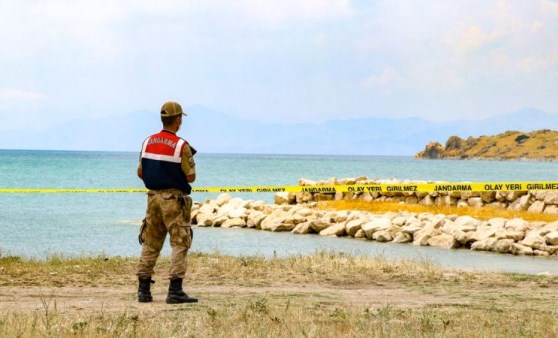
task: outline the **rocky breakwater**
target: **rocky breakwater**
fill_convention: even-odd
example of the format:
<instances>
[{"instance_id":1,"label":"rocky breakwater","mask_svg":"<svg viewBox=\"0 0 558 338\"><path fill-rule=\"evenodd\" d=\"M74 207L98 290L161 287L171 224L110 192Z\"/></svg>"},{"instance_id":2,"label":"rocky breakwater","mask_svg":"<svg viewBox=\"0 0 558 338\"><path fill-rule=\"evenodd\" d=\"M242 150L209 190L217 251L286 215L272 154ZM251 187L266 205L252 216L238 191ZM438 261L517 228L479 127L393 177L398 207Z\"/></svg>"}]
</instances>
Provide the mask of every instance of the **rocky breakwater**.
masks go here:
<instances>
[{"instance_id":1,"label":"rocky breakwater","mask_svg":"<svg viewBox=\"0 0 558 338\"><path fill-rule=\"evenodd\" d=\"M199 227L250 228L272 231L289 231L295 234L317 234L325 236L347 236L360 239L381 242L410 243L414 245L439 247L451 249L461 248L519 255L534 255L541 256L558 255L558 223L528 222L522 219L510 219L494 218L487 221L479 220L469 216L461 216L423 213L401 212L389 212L382 214L358 211L329 211L317 209L315 201L305 204L267 204L263 201L243 200L239 198L234 198L229 194L223 194L214 200L208 200L202 203L196 202L192 209L192 224Z\"/></svg>"},{"instance_id":2,"label":"rocky breakwater","mask_svg":"<svg viewBox=\"0 0 558 338\"><path fill-rule=\"evenodd\" d=\"M297 182L301 186L309 186L309 191L294 193L278 193L275 197L275 204L293 204L306 203L315 201L348 200L377 201L391 201L429 206L436 205L440 206L475 207L493 207L518 211L527 211L535 213L558 214L558 190L536 190L540 189L558 189L558 187L548 187L544 184L530 184L530 190L520 191L486 191L482 192L466 190L462 191L443 191L444 187L452 188L463 184L466 189L466 184L444 182L397 180L393 179L377 180L371 180L365 177L339 179L333 178L318 181L302 178ZM418 184L435 183L441 186L441 191L427 192L408 191L395 187L390 191L378 191L371 187L370 191L338 192L326 189L325 186L344 185ZM492 190L504 188L503 184L493 184L488 187ZM324 189L319 188L324 185ZM515 187L505 187L510 189Z\"/></svg>"}]
</instances>

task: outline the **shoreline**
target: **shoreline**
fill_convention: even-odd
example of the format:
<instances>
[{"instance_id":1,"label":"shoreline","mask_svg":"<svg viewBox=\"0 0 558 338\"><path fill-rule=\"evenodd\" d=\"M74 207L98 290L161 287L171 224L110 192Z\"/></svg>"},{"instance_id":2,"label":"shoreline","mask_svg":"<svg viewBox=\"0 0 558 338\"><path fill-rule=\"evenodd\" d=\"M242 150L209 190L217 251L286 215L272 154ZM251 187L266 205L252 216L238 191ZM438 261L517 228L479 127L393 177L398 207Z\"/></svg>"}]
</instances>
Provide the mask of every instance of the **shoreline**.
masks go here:
<instances>
[{"instance_id":1,"label":"shoreline","mask_svg":"<svg viewBox=\"0 0 558 338\"><path fill-rule=\"evenodd\" d=\"M216 199L203 202L195 202L192 211L192 225L200 227L249 228L274 232L290 232L294 234L318 234L323 236L348 237L379 242L408 243L420 246L430 246L448 249L466 248L477 251L488 251L503 254L558 257L558 221L548 223L542 222L529 222L519 218L507 219L499 217L483 221L470 216L466 216L391 211L379 214L364 211L344 210L340 211L320 210L315 202L292 204L293 198L279 192L276 196L276 204L267 204L263 201L245 200L234 198L229 194L221 194Z\"/></svg>"}]
</instances>

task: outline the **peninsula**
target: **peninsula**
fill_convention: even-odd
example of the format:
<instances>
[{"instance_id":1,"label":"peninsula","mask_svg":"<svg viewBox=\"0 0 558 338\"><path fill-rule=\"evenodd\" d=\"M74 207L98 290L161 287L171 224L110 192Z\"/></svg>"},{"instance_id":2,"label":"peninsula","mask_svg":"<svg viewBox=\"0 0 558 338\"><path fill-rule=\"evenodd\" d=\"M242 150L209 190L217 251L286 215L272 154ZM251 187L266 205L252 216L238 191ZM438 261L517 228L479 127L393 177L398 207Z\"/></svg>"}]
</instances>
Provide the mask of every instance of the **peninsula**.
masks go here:
<instances>
[{"instance_id":1,"label":"peninsula","mask_svg":"<svg viewBox=\"0 0 558 338\"><path fill-rule=\"evenodd\" d=\"M526 133L519 131L509 131L493 136L468 137L467 139L463 139L458 136L453 136L449 137L444 146L435 141L429 143L424 150L416 154L414 158L423 159L486 159L509 160L523 159L536 160L556 160L558 157L558 132L553 130L545 129Z\"/></svg>"}]
</instances>

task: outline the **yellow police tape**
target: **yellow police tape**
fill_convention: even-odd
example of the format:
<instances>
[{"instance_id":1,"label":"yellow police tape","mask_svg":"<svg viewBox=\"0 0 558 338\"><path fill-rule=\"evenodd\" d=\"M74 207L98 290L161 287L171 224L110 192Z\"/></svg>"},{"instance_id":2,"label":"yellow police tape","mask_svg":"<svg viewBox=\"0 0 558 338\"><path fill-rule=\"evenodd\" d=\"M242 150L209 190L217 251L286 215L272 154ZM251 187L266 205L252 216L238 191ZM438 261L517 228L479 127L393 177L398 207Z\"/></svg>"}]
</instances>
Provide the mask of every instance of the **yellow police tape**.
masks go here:
<instances>
[{"instance_id":1,"label":"yellow police tape","mask_svg":"<svg viewBox=\"0 0 558 338\"><path fill-rule=\"evenodd\" d=\"M326 185L304 186L257 186L235 187L215 187L193 188L191 192L200 193L258 193L265 192L269 193L284 192L300 192L323 193L348 192L450 192L473 191L477 192L492 191L518 191L541 190L558 190L558 181L553 182L481 182L473 183L469 182L453 183L422 183L388 184L352 185ZM0 193L146 193L147 189L137 188L105 189L70 189L42 188L18 189L2 188Z\"/></svg>"}]
</instances>

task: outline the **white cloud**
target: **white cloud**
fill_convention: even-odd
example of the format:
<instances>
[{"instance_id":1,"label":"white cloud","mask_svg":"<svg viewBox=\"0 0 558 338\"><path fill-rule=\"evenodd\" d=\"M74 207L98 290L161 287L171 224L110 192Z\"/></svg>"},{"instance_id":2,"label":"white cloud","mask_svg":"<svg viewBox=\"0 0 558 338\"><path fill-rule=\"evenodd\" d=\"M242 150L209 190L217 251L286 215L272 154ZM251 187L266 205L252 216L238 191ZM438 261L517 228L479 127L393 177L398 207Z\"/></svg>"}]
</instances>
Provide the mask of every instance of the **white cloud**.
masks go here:
<instances>
[{"instance_id":1,"label":"white cloud","mask_svg":"<svg viewBox=\"0 0 558 338\"><path fill-rule=\"evenodd\" d=\"M496 40L501 34L498 30L494 30L490 32L484 32L480 27L476 26L470 26L463 32L461 37L457 43L457 49L461 52L466 52L474 50L481 48L486 44Z\"/></svg>"},{"instance_id":2,"label":"white cloud","mask_svg":"<svg viewBox=\"0 0 558 338\"><path fill-rule=\"evenodd\" d=\"M388 67L384 67L380 73L368 76L362 83L364 88L370 88L377 89L384 93L389 92L400 87L404 84L404 77L397 70L390 66L386 66Z\"/></svg>"},{"instance_id":3,"label":"white cloud","mask_svg":"<svg viewBox=\"0 0 558 338\"><path fill-rule=\"evenodd\" d=\"M558 16L558 0L554 0L546 1L543 0L541 5L544 12L551 13L557 16Z\"/></svg>"},{"instance_id":4,"label":"white cloud","mask_svg":"<svg viewBox=\"0 0 558 338\"><path fill-rule=\"evenodd\" d=\"M48 96L42 93L29 91L23 91L12 89L0 89L0 100L39 100L48 98Z\"/></svg>"},{"instance_id":5,"label":"white cloud","mask_svg":"<svg viewBox=\"0 0 558 338\"><path fill-rule=\"evenodd\" d=\"M350 16L352 11L348 0L306 0L302 1L298 0L266 1L258 0L241 0L240 5L246 16L251 20L269 25L279 25L291 21L324 20L329 19Z\"/></svg>"}]
</instances>

